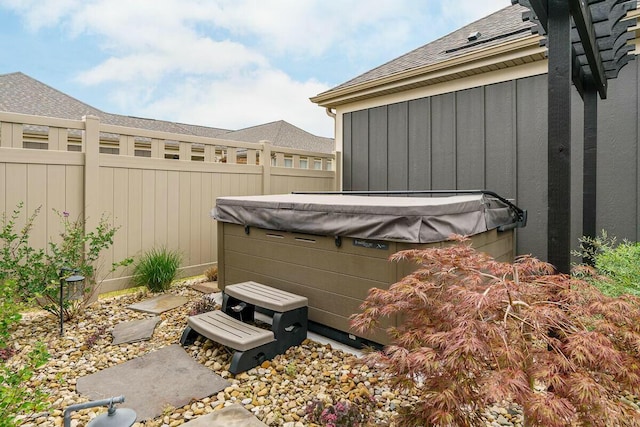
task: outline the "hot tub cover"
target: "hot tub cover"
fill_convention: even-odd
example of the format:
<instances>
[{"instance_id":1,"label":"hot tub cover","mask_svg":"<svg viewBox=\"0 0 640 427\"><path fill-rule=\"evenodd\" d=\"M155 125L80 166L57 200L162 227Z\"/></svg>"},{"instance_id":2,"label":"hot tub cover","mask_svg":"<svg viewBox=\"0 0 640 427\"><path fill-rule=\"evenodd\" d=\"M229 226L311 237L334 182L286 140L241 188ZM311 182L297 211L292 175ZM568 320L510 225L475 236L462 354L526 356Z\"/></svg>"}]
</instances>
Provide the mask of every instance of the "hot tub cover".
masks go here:
<instances>
[{"instance_id":1,"label":"hot tub cover","mask_svg":"<svg viewBox=\"0 0 640 427\"><path fill-rule=\"evenodd\" d=\"M219 221L267 229L319 235L349 237L366 239L415 243L428 243L447 240L452 234L469 235L478 234L516 221L516 214L503 202L483 194L461 195L446 197L394 197L310 194L283 194L273 195L230 197L219 197L216 201L216 206L211 212L212 217Z\"/></svg>"}]
</instances>

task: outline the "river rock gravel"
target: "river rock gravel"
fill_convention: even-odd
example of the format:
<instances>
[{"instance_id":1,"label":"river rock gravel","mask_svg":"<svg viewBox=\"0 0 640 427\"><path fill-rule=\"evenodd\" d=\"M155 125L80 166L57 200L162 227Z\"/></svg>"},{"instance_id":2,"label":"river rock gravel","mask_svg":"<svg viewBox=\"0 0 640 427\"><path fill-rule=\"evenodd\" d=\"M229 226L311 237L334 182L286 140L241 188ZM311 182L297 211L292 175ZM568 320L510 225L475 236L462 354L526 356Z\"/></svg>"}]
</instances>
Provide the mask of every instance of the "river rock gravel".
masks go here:
<instances>
[{"instance_id":1,"label":"river rock gravel","mask_svg":"<svg viewBox=\"0 0 640 427\"><path fill-rule=\"evenodd\" d=\"M315 399L333 402L344 400L363 402L366 398L371 404L367 405L372 425L393 425L393 418L401 407L414 405L416 397L394 393L387 384L385 373L357 363L355 356L323 344L308 340L258 367L234 376L228 372L230 355L225 348L209 340L201 338L184 349L197 361L229 381L231 385L217 394L178 408L168 407L157 418L134 424L134 426L175 426L235 403L241 404L269 426L295 427L312 425L305 417L305 407ZM64 337L59 337L59 324L56 318L44 312L27 312L18 327L13 333L11 342L17 354L7 363L19 365L38 340L46 345L51 356L47 364L37 370L28 387L37 387L48 395L49 408L46 412L18 416L20 426L63 426L63 411L70 405L88 401L76 392L75 384L78 378L143 355L166 346L178 343L190 311L203 301L203 294L188 286L202 279L196 278L177 283L167 292L188 297L189 301L186 305L161 314L161 320L150 340L112 346L111 332L115 325L121 322L147 318L151 315L130 310L127 306L154 295L143 291L120 296L100 299L75 318L65 323ZM522 413L517 406L504 404L487 408L480 424L493 427L522 426ZM91 408L72 413L71 426L84 426L107 408Z\"/></svg>"}]
</instances>

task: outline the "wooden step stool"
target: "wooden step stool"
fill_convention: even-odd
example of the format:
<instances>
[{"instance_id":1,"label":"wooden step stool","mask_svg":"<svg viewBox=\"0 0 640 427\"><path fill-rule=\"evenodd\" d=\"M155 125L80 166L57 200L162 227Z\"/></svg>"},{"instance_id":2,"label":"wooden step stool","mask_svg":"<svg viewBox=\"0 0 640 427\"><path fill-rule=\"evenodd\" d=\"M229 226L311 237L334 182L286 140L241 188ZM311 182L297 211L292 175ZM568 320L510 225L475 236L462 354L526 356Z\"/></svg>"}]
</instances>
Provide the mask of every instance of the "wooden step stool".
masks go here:
<instances>
[{"instance_id":1,"label":"wooden step stool","mask_svg":"<svg viewBox=\"0 0 640 427\"><path fill-rule=\"evenodd\" d=\"M289 347L301 344L307 334L307 326L308 302L307 298L254 282L245 282L226 286L223 295L223 309L189 317L185 330L180 341L183 346L192 343L199 334L234 350L231 365L229 371L234 374L247 370L286 351ZM271 330L262 329L246 323L254 320L256 307L263 308L274 315Z\"/></svg>"}]
</instances>

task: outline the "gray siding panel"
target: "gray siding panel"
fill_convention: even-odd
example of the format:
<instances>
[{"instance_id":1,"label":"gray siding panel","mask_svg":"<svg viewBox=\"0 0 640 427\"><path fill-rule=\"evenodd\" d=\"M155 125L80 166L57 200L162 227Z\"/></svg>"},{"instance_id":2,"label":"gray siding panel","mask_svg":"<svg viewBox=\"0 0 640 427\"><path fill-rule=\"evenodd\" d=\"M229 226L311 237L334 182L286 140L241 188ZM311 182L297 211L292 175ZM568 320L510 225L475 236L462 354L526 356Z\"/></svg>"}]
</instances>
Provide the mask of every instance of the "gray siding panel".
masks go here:
<instances>
[{"instance_id":1,"label":"gray siding panel","mask_svg":"<svg viewBox=\"0 0 640 427\"><path fill-rule=\"evenodd\" d=\"M387 183L388 157L387 155L390 143L387 136L388 123L387 120L387 106L373 108L369 110L369 184L366 189L378 191L387 190Z\"/></svg>"},{"instance_id":2,"label":"gray siding panel","mask_svg":"<svg viewBox=\"0 0 640 427\"><path fill-rule=\"evenodd\" d=\"M485 168L485 188L496 192L508 198L513 198L517 202L515 169L516 149L516 85L514 81L485 86L485 133L486 137Z\"/></svg>"},{"instance_id":3,"label":"gray siding panel","mask_svg":"<svg viewBox=\"0 0 640 427\"><path fill-rule=\"evenodd\" d=\"M388 190L407 190L409 181L408 176L409 174L407 165L408 161L408 102L389 105L388 113L389 125L388 138L389 142L388 163Z\"/></svg>"},{"instance_id":4,"label":"gray siding panel","mask_svg":"<svg viewBox=\"0 0 640 427\"><path fill-rule=\"evenodd\" d=\"M352 113L352 127L351 131L352 139L352 160L351 183L352 190L365 190L369 189L369 132L369 113L368 109Z\"/></svg>"},{"instance_id":5,"label":"gray siding panel","mask_svg":"<svg viewBox=\"0 0 640 427\"><path fill-rule=\"evenodd\" d=\"M455 123L455 94L450 93L448 94L434 96L431 101L431 112L432 172L431 177L432 189L452 189L456 188L456 161L455 132L456 128Z\"/></svg>"},{"instance_id":6,"label":"gray siding panel","mask_svg":"<svg viewBox=\"0 0 640 427\"><path fill-rule=\"evenodd\" d=\"M352 166L353 162L352 151L352 139L351 135L352 129L352 114L348 113L343 116L343 151L342 155L343 159L342 181L342 188L347 191L352 189Z\"/></svg>"},{"instance_id":7,"label":"gray siding panel","mask_svg":"<svg viewBox=\"0 0 640 427\"><path fill-rule=\"evenodd\" d=\"M542 75L517 81L517 116L516 120L518 148L517 159L517 184L518 206L528 210L528 224L525 228L518 230L517 253L532 253L545 260L547 256L547 133L547 82L546 75Z\"/></svg>"},{"instance_id":8,"label":"gray siding panel","mask_svg":"<svg viewBox=\"0 0 640 427\"><path fill-rule=\"evenodd\" d=\"M579 239L582 235L583 183L584 136L584 104L578 92L574 87L572 91L572 127L571 160L572 164L571 171L571 208L570 241L573 247L577 248L579 244ZM576 257L572 262L581 262L581 259Z\"/></svg>"},{"instance_id":9,"label":"gray siding panel","mask_svg":"<svg viewBox=\"0 0 640 427\"><path fill-rule=\"evenodd\" d=\"M485 189L485 137L484 120L485 116L484 97L484 87L479 87L461 91L456 93L456 170L457 176L456 181L458 189Z\"/></svg>"},{"instance_id":10,"label":"gray siding panel","mask_svg":"<svg viewBox=\"0 0 640 427\"><path fill-rule=\"evenodd\" d=\"M609 234L620 237L627 236L636 239L638 215L636 198L638 193L637 182L637 143L638 139L637 126L638 109L636 69L638 61L633 61L621 70L618 80L609 82L608 99L600 103L599 110L598 149L597 148L598 162L597 191L598 196L597 219L597 227L606 229Z\"/></svg>"},{"instance_id":11,"label":"gray siding panel","mask_svg":"<svg viewBox=\"0 0 640 427\"><path fill-rule=\"evenodd\" d=\"M430 98L421 98L423 99L413 100L408 103L408 171L409 175L408 189L413 190L426 190L431 189L431 127Z\"/></svg>"}]
</instances>

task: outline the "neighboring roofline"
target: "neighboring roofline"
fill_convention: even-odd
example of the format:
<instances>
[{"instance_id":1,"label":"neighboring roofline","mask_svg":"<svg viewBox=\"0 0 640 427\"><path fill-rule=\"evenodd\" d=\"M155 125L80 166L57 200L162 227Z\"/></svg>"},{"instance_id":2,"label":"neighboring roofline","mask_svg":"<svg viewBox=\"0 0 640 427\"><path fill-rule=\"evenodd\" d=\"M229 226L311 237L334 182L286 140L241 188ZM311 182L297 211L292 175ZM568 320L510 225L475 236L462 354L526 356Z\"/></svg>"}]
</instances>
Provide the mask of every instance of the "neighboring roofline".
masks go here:
<instances>
[{"instance_id":1,"label":"neighboring roofline","mask_svg":"<svg viewBox=\"0 0 640 427\"><path fill-rule=\"evenodd\" d=\"M401 92L406 90L482 73L521 64L545 59L546 48L539 46L543 36L528 34L523 37L460 55L437 63L415 68L358 84L331 90L310 98L311 101L325 108L332 108L360 100L372 98L391 93Z\"/></svg>"}]
</instances>

